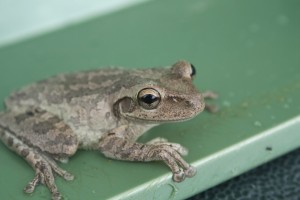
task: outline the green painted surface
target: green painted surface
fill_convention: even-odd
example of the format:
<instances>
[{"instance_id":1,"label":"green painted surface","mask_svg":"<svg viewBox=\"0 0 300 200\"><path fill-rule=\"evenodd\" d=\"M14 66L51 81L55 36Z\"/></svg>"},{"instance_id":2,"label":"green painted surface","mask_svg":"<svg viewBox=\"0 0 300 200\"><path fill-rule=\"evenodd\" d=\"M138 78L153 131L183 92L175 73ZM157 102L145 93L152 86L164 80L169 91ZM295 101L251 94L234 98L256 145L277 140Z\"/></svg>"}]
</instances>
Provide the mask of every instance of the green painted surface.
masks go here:
<instances>
[{"instance_id":1,"label":"green painted surface","mask_svg":"<svg viewBox=\"0 0 300 200\"><path fill-rule=\"evenodd\" d=\"M70 183L57 178L57 184L66 199L105 199L109 198L150 199L164 199L168 198L181 199L194 194L300 146L299 120L300 106L300 11L300 2L295 0L257 0L251 1L241 0L213 0L207 1L201 0L179 1L167 1L153 1L103 17L95 19L0 49L0 99L3 100L11 91L31 82L62 72L81 70L109 65L121 65L127 67L139 67L168 65L179 59L190 60L198 69L195 82L200 90L210 89L219 93L220 98L216 103L220 105L220 112L213 114L204 113L189 122L162 125L153 129L140 140L145 141L158 136L167 138L171 141L180 143L189 148L190 153L185 159L199 168L197 176L182 183L172 183L170 170L162 163L136 163L116 161L104 158L99 152L79 151L68 163L59 165L76 175L76 179ZM24 195L22 190L26 183L33 177L34 173L26 162L0 143L1 168L0 173L0 199L47 199L51 196L45 187L38 187L33 195Z\"/></svg>"}]
</instances>

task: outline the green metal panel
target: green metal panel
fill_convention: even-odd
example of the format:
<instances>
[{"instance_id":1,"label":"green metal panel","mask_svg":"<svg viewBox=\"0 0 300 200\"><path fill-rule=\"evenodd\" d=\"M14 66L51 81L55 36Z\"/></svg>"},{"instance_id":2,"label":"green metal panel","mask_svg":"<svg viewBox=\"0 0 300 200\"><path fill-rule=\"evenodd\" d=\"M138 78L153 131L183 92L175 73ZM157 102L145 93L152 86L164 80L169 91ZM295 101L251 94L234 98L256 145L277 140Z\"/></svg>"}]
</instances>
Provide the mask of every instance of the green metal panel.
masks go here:
<instances>
[{"instance_id":1,"label":"green metal panel","mask_svg":"<svg viewBox=\"0 0 300 200\"><path fill-rule=\"evenodd\" d=\"M158 136L167 138L171 141L180 143L189 148L190 153L185 159L198 168L197 176L182 183L172 183L170 170L162 163L139 163L116 161L105 158L97 152L79 151L68 163L59 165L76 175L75 181L67 182L57 177L57 184L66 199L165 199L169 198L181 199L199 192L300 146L300 39L300 2L295 0L255 0L251 1L241 0L191 0L187 1L173 0L165 1L152 1L106 16L98 18L0 49L0 100L4 99L11 91L29 83L58 73L92 68L109 65L121 65L127 67L139 67L167 65L179 59L190 60L197 68L197 77L195 82L200 90L210 89L219 93L220 99L216 102L220 107L220 111L215 114L203 113L191 121L174 124L167 124L154 128L141 138L142 142ZM35 174L28 164L0 143L1 168L0 173L0 199L42 199L50 198L50 194L45 187L40 187L31 195L23 195L22 188Z\"/></svg>"}]
</instances>

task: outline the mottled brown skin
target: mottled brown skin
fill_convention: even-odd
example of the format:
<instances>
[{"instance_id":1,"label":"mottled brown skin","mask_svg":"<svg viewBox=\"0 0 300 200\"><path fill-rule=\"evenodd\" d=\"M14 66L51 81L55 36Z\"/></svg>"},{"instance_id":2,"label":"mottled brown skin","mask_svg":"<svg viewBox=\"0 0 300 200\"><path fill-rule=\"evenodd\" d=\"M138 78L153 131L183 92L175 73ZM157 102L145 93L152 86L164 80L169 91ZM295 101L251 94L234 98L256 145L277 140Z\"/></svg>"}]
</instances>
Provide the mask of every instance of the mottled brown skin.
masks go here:
<instances>
[{"instance_id":1,"label":"mottled brown skin","mask_svg":"<svg viewBox=\"0 0 300 200\"><path fill-rule=\"evenodd\" d=\"M46 185L52 194L52 199L62 199L54 180L54 172L67 180L72 180L73 176L56 165L55 160L63 162L67 161L69 157L76 153L78 148L98 150L108 157L115 159L130 161L141 161L145 162L162 160L169 166L173 174L173 180L177 182L183 181L185 177L191 177L196 174L196 170L180 157L187 154L187 150L179 144L169 142L162 138L157 138L145 144L137 143L137 138L151 128L161 123L186 120L195 116L203 110L205 106L203 99L207 97L214 98L213 93L206 93L202 96L192 84L192 78L195 73L194 67L186 61L180 61L171 66L159 68L128 70L117 68L99 69L70 74L63 74L35 83L12 94L5 101L7 110L0 114L0 138L7 146L25 159L35 170L35 177L27 185L24 190L27 193L32 193L39 182Z\"/></svg>"}]
</instances>

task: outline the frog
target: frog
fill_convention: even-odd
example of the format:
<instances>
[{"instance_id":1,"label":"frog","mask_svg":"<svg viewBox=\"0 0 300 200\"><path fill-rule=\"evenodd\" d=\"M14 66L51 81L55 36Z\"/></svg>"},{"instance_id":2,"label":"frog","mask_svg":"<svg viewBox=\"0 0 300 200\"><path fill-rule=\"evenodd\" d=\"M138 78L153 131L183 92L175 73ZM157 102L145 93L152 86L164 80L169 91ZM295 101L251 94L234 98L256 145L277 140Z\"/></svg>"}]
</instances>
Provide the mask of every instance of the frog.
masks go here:
<instances>
[{"instance_id":1,"label":"frog","mask_svg":"<svg viewBox=\"0 0 300 200\"><path fill-rule=\"evenodd\" d=\"M215 98L216 94L212 92L206 92L200 93L192 81L197 73L194 65L182 59L171 65L163 67L155 67L143 69L127 69L120 67L99 68L77 72L64 73L33 83L14 92L5 99L5 110L0 113L0 138L7 147L25 159L35 172L33 179L28 182L24 189L24 193L33 193L37 185L41 183L49 189L52 200L60 200L62 196L55 183L55 174L69 181L75 179L73 175L59 166L58 162L66 163L79 149L100 151L105 157L118 160L147 162L154 161L162 161L171 169L173 182L182 182L185 178L196 176L196 168L184 160L183 156L187 155L188 150L179 143L173 143L164 138L156 138L144 143L138 142L138 138L152 128L164 123L184 121L193 118L204 110L211 107L205 105L205 98Z\"/></svg>"}]
</instances>

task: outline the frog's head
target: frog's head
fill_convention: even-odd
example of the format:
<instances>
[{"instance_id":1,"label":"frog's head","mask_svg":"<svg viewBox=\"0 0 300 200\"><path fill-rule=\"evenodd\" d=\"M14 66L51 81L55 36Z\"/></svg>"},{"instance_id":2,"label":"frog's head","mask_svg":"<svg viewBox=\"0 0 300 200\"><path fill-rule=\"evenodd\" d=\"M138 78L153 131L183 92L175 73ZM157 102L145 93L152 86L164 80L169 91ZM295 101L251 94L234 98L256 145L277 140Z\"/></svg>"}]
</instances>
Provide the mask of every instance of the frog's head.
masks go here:
<instances>
[{"instance_id":1,"label":"frog's head","mask_svg":"<svg viewBox=\"0 0 300 200\"><path fill-rule=\"evenodd\" d=\"M159 69L155 68L146 70L140 70L139 80L136 80L137 84L123 92L123 97L114 105L115 113L119 116L124 117L129 120L132 119L152 123L156 123L187 120L195 116L203 110L205 106L204 101L199 91L195 87L192 82L192 80L196 73L195 67L191 64L185 61L178 61L170 67Z\"/></svg>"}]
</instances>

